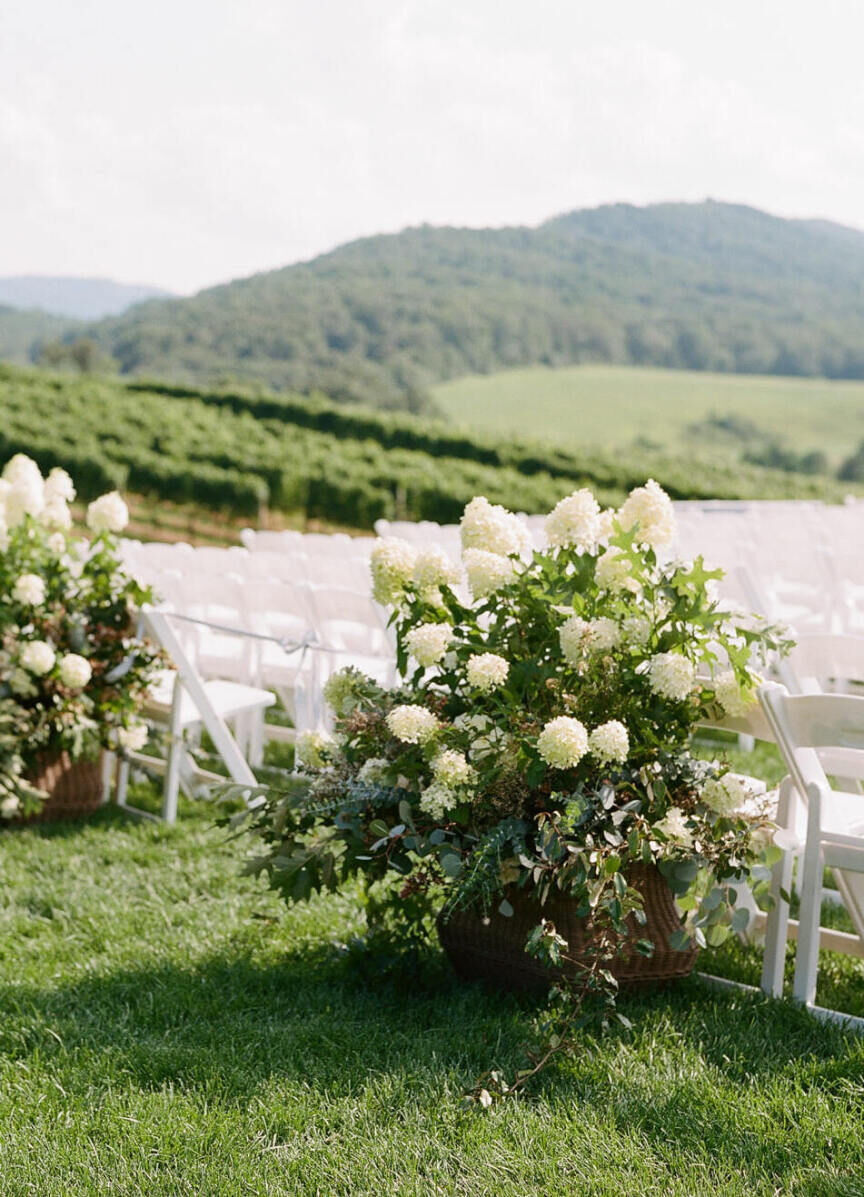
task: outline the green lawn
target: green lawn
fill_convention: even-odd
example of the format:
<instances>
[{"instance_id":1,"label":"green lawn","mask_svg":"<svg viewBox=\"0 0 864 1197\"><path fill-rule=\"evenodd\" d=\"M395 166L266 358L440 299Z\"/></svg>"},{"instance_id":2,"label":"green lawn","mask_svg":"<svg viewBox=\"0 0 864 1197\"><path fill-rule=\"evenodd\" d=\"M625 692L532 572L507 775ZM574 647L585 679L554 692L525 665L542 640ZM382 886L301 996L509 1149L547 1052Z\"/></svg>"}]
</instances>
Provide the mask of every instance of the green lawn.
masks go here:
<instances>
[{"instance_id":1,"label":"green lawn","mask_svg":"<svg viewBox=\"0 0 864 1197\"><path fill-rule=\"evenodd\" d=\"M683 449L696 443L686 427L713 414L744 417L797 451L823 450L835 466L864 438L864 383L723 374L642 368L586 365L556 369L535 367L455 380L433 387L434 398L454 422L500 433L514 433L568 444L628 445L639 437L665 448Z\"/></svg>"},{"instance_id":2,"label":"green lawn","mask_svg":"<svg viewBox=\"0 0 864 1197\"><path fill-rule=\"evenodd\" d=\"M816 1023L789 1005L706 988L694 979L665 994L622 1000L634 1031L618 1031L551 1069L531 1095L484 1113L460 1108L461 1091L492 1061L514 1067L531 1026L532 1003L459 983L435 949L415 975L384 974L372 959L362 966L342 946L360 924L351 893L286 912L276 897L238 874L244 845L227 842L206 808L185 806L175 828L135 822L110 809L81 824L0 832L4 887L0 904L0 1172L2 1197L92 1194L236 1195L555 1195L848 1195L864 1193L864 1041ZM821 1001L864 1014L864 962L825 956ZM755 981L759 955L737 946L705 955L706 970Z\"/></svg>"}]
</instances>

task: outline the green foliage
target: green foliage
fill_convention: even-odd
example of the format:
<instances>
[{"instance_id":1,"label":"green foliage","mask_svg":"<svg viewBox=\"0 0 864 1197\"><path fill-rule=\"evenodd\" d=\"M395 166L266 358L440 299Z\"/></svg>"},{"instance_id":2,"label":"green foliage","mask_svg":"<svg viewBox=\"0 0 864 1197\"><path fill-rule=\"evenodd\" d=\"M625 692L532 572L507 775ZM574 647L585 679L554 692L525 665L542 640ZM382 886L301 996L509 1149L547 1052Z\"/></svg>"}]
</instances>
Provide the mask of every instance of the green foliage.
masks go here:
<instances>
[{"instance_id":1,"label":"green foliage","mask_svg":"<svg viewBox=\"0 0 864 1197\"><path fill-rule=\"evenodd\" d=\"M238 391L196 392L188 388L60 376L0 366L0 456L28 452L45 470L60 464L77 478L86 499L113 488L125 488L175 502L193 501L254 519L263 505L360 528L370 528L378 518L411 518L453 523L475 493L528 512L543 512L580 483L590 483L602 499L613 503L651 474L675 497L842 497L842 488L823 479L703 459L632 449L626 453L535 444L456 432L447 425L414 417L347 408L320 397L246 395Z\"/></svg>"},{"instance_id":2,"label":"green foliage","mask_svg":"<svg viewBox=\"0 0 864 1197\"><path fill-rule=\"evenodd\" d=\"M535 228L480 230L423 227L354 242L313 260L210 289L191 298L148 303L86 329L126 374L149 374L205 383L220 377L241 377L286 390L322 390L335 397L419 410L424 392L436 381L537 363L553 366L588 361L752 373L864 378L860 279L864 265L864 237L839 226L782 220L748 208L711 202L702 204L615 205L567 214Z\"/></svg>"}]
</instances>

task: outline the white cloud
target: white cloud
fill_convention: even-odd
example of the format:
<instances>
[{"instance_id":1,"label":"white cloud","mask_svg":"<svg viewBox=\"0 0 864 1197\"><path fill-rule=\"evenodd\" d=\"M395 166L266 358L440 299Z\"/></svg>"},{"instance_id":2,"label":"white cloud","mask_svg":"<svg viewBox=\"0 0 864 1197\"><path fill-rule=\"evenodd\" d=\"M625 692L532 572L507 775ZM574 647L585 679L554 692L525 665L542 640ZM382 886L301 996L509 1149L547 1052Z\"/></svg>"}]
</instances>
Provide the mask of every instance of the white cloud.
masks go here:
<instances>
[{"instance_id":1,"label":"white cloud","mask_svg":"<svg viewBox=\"0 0 864 1197\"><path fill-rule=\"evenodd\" d=\"M3 272L101 274L188 289L312 255L349 238L419 222L474 224L533 223L572 207L618 200L725 198L753 203L786 214L819 215L859 224L864 206L864 139L857 119L864 97L857 59L864 18L855 0L824 0L819 13L774 1L731 0L710 8L680 0L619 0L600 6L565 0L474 0L469 4L455 0L252 0L152 0L145 11L101 0L74 7L57 0L7 0L0 21L0 219Z\"/></svg>"}]
</instances>

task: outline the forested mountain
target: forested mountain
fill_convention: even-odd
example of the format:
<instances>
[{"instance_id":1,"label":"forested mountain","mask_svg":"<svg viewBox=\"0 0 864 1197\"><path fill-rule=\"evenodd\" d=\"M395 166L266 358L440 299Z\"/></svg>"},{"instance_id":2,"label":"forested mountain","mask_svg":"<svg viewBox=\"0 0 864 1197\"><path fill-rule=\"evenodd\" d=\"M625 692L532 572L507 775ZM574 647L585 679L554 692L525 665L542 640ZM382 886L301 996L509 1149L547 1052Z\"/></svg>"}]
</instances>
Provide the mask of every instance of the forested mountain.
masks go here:
<instances>
[{"instance_id":1,"label":"forested mountain","mask_svg":"<svg viewBox=\"0 0 864 1197\"><path fill-rule=\"evenodd\" d=\"M338 398L363 399L387 406L420 406L420 397L432 381L537 362L552 365L588 361L644 364L739 372L864 377L864 234L825 222L783 220L747 207L709 202L699 204L615 205L565 214L536 228L481 230L422 227L356 241L313 260L206 290L191 298L150 302L86 330L126 373L204 381L228 377L259 380L277 388L324 391Z\"/></svg>"},{"instance_id":2,"label":"forested mountain","mask_svg":"<svg viewBox=\"0 0 864 1197\"><path fill-rule=\"evenodd\" d=\"M0 278L0 304L27 310L36 310L75 320L96 320L109 316L121 314L134 304L147 299L168 297L170 293L165 290L145 285L121 283L110 279L61 276L15 276Z\"/></svg>"}]
</instances>

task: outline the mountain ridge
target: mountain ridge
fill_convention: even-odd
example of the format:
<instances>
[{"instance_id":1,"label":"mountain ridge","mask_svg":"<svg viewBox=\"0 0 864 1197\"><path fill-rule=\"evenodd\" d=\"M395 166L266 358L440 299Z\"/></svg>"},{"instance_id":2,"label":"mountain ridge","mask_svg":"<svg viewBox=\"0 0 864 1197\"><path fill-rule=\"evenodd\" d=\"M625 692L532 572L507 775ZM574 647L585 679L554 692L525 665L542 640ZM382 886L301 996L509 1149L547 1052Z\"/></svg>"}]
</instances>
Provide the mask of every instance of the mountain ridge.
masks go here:
<instances>
[{"instance_id":1,"label":"mountain ridge","mask_svg":"<svg viewBox=\"0 0 864 1197\"><path fill-rule=\"evenodd\" d=\"M425 225L351 241L313 259L210 287L191 297L154 300L85 327L84 333L113 358L122 373L202 383L238 379L287 390L321 390L343 400L367 400L384 407L422 408L427 388L445 379L521 366L605 362L742 373L864 378L864 232L828 222L780 218L751 207L710 200L698 204L608 205L561 214L533 227L470 229Z\"/></svg>"}]
</instances>

